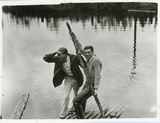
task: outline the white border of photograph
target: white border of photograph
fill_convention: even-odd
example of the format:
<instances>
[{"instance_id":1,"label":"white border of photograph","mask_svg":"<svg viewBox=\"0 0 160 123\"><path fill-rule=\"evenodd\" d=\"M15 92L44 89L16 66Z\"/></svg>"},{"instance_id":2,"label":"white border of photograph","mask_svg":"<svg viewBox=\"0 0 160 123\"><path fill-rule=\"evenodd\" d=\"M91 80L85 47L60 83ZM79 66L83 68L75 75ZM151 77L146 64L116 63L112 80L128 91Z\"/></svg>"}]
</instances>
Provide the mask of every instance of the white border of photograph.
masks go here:
<instances>
[{"instance_id":1,"label":"white border of photograph","mask_svg":"<svg viewBox=\"0 0 160 123\"><path fill-rule=\"evenodd\" d=\"M68 120L50 119L40 119L22 120L8 120L4 119L0 120L0 122L9 123L15 123L22 122L27 123L28 121L31 123L43 123L41 122L50 123L52 122L57 123L68 123L72 122L83 123L85 122L90 123L98 123L96 122L103 123L125 123L160 123L160 81L160 59L160 43L159 41L160 37L159 32L160 34L159 27L159 19L160 13L159 8L160 10L159 4L160 6L160 1L158 0L0 0L0 8L1 6L0 13L0 89L1 87L3 77L2 72L2 68L3 46L2 27L2 6L7 5L37 5L56 4L72 2L75 3L83 2L154 2L158 4L158 15L157 40L157 110L157 117L155 118L129 118L111 119L107 119L89 120ZM2 102L1 97L0 95L0 103ZM0 94L2 94L1 92L1 88L0 90ZM1 110L1 104L0 106L0 112Z\"/></svg>"}]
</instances>

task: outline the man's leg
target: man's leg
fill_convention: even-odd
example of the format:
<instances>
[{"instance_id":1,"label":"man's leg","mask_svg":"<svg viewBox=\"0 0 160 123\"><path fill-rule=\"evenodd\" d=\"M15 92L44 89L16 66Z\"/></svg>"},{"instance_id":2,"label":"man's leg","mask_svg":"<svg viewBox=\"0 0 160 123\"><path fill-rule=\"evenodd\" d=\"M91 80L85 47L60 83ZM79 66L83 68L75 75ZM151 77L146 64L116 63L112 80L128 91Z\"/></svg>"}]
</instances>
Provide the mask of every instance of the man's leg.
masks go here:
<instances>
[{"instance_id":1,"label":"man's leg","mask_svg":"<svg viewBox=\"0 0 160 123\"><path fill-rule=\"evenodd\" d=\"M73 84L72 88L73 86L74 97L77 96L79 88L81 87L78 86L78 82L74 79L73 80Z\"/></svg>"},{"instance_id":2,"label":"man's leg","mask_svg":"<svg viewBox=\"0 0 160 123\"><path fill-rule=\"evenodd\" d=\"M71 91L72 87L72 82L71 84L70 78L66 78L64 82L64 101L60 115L60 118L64 118L68 112L68 108L70 96Z\"/></svg>"},{"instance_id":3,"label":"man's leg","mask_svg":"<svg viewBox=\"0 0 160 123\"><path fill-rule=\"evenodd\" d=\"M84 113L86 108L87 98L85 102L84 100L82 104L83 110Z\"/></svg>"},{"instance_id":4,"label":"man's leg","mask_svg":"<svg viewBox=\"0 0 160 123\"><path fill-rule=\"evenodd\" d=\"M74 94L73 97L74 100L75 96L77 96L79 88L80 88L78 85L78 83L74 78L72 82L73 92ZM73 105L72 106L69 110L69 112L71 112L75 111L75 109Z\"/></svg>"},{"instance_id":5,"label":"man's leg","mask_svg":"<svg viewBox=\"0 0 160 123\"><path fill-rule=\"evenodd\" d=\"M73 102L75 109L77 115L79 119L84 119L84 110L83 105L86 104L86 100L91 96L91 93L89 89L84 89L74 98Z\"/></svg>"}]
</instances>

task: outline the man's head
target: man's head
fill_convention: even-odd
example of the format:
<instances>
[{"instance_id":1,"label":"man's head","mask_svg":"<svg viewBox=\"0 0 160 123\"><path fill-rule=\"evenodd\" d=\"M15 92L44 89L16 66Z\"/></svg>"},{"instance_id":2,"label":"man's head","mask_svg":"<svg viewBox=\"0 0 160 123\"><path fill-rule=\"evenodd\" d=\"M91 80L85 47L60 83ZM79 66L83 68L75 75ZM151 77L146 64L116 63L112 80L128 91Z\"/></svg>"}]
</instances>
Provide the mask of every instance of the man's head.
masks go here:
<instances>
[{"instance_id":1,"label":"man's head","mask_svg":"<svg viewBox=\"0 0 160 123\"><path fill-rule=\"evenodd\" d=\"M94 54L94 50L93 46L85 46L84 49L84 54L87 60L89 60Z\"/></svg>"},{"instance_id":2,"label":"man's head","mask_svg":"<svg viewBox=\"0 0 160 123\"><path fill-rule=\"evenodd\" d=\"M67 55L68 54L68 50L66 48L62 47L58 49L57 53L60 55Z\"/></svg>"}]
</instances>

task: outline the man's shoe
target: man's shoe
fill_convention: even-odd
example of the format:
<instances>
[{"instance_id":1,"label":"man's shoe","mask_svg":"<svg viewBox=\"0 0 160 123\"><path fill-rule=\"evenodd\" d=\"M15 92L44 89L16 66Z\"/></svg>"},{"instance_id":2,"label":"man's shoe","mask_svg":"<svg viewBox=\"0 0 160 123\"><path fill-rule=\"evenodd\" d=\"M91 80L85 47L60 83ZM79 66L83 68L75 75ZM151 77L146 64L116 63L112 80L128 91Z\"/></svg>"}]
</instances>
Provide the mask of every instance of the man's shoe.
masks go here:
<instances>
[{"instance_id":1,"label":"man's shoe","mask_svg":"<svg viewBox=\"0 0 160 123\"><path fill-rule=\"evenodd\" d=\"M65 119L65 116L60 116L59 119Z\"/></svg>"},{"instance_id":2,"label":"man's shoe","mask_svg":"<svg viewBox=\"0 0 160 123\"><path fill-rule=\"evenodd\" d=\"M59 118L61 119L65 119L66 115L64 114L60 114Z\"/></svg>"}]
</instances>

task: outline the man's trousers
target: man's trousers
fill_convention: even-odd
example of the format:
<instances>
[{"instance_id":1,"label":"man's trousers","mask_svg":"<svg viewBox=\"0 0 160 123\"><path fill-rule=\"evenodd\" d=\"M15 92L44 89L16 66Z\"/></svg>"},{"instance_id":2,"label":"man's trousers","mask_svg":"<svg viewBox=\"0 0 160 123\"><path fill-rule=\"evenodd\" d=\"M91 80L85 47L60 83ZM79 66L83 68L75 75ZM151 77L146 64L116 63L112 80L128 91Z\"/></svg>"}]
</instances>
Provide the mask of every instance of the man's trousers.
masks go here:
<instances>
[{"instance_id":1,"label":"man's trousers","mask_svg":"<svg viewBox=\"0 0 160 123\"><path fill-rule=\"evenodd\" d=\"M75 108L76 113L79 119L84 119L84 114L86 105L87 99L93 95L93 93L92 89L91 89L88 87L84 87L80 93L73 99L73 104Z\"/></svg>"},{"instance_id":2,"label":"man's trousers","mask_svg":"<svg viewBox=\"0 0 160 123\"><path fill-rule=\"evenodd\" d=\"M73 88L74 96L76 96L77 95L79 87L77 82L74 78L70 77L66 77L64 81L64 101L60 115L60 117L65 117L68 112L68 108L70 100L70 97L71 91Z\"/></svg>"}]
</instances>

